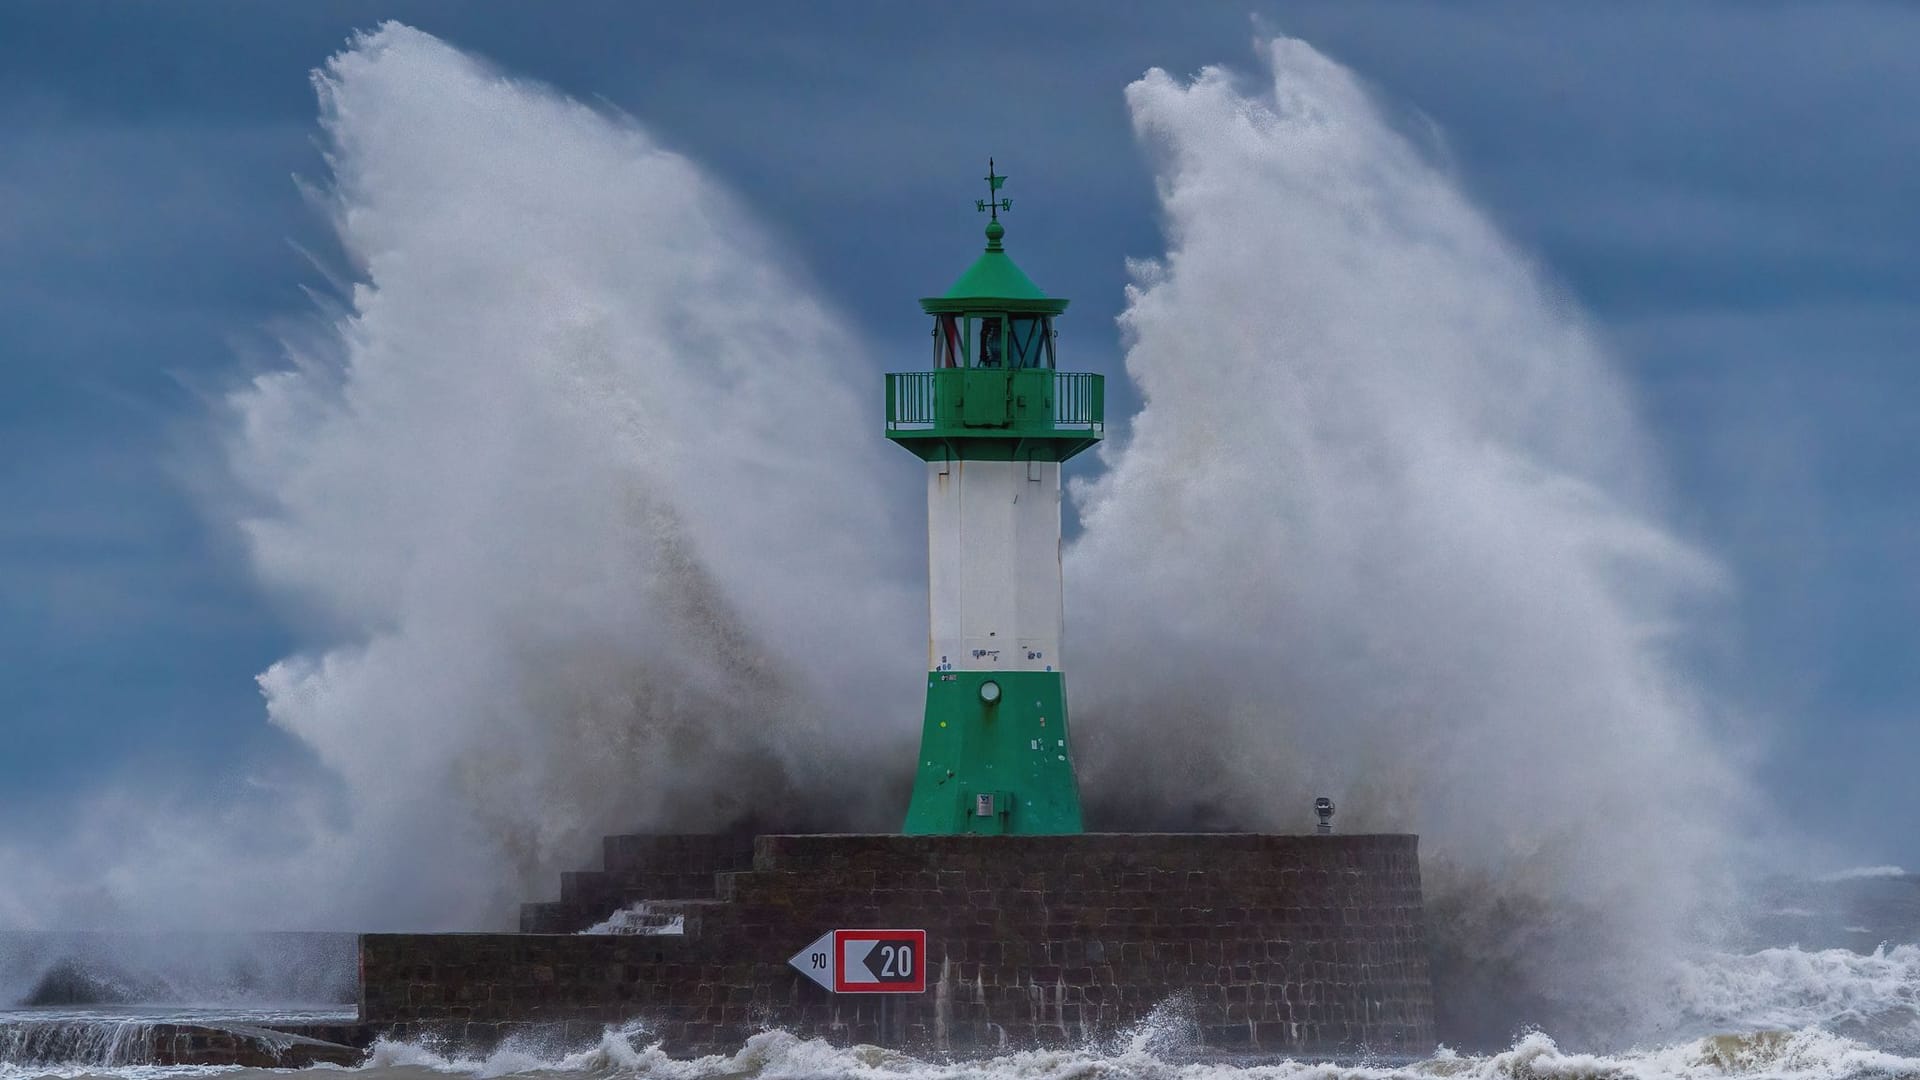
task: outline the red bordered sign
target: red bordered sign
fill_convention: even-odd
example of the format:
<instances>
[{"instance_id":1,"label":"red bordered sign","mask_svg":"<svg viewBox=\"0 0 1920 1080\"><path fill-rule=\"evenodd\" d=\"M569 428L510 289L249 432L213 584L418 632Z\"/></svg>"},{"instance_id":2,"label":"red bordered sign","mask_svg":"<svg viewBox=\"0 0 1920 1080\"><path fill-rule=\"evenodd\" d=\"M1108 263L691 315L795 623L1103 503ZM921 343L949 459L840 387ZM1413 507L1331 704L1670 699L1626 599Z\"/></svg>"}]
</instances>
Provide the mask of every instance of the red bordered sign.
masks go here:
<instances>
[{"instance_id":1,"label":"red bordered sign","mask_svg":"<svg viewBox=\"0 0 1920 1080\"><path fill-rule=\"evenodd\" d=\"M789 963L822 987L836 993L924 993L926 989L926 932L919 929L841 929L828 932L790 959Z\"/></svg>"}]
</instances>

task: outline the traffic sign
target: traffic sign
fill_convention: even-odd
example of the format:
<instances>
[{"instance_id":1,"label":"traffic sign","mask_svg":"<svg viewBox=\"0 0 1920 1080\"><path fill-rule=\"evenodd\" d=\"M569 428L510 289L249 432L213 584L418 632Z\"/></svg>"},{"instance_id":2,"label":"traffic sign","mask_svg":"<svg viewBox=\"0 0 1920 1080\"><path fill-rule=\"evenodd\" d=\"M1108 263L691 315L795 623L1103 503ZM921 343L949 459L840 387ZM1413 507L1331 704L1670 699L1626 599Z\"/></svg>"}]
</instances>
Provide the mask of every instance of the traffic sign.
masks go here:
<instances>
[{"instance_id":1,"label":"traffic sign","mask_svg":"<svg viewBox=\"0 0 1920 1080\"><path fill-rule=\"evenodd\" d=\"M834 934L836 964L833 989L837 993L922 993L926 991L925 958L925 930L836 930Z\"/></svg>"},{"instance_id":2,"label":"traffic sign","mask_svg":"<svg viewBox=\"0 0 1920 1080\"><path fill-rule=\"evenodd\" d=\"M841 929L828 932L789 959L789 964L827 990L836 993L925 993L926 932L918 929Z\"/></svg>"}]
</instances>

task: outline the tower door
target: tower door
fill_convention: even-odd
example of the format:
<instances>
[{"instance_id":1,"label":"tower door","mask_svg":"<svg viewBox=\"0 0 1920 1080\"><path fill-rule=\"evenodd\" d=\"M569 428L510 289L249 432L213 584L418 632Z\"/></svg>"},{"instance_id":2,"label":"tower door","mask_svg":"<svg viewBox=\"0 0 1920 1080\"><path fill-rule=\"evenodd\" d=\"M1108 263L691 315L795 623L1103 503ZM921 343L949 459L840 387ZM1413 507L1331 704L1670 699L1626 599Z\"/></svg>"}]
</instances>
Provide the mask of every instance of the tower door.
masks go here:
<instances>
[{"instance_id":1,"label":"tower door","mask_svg":"<svg viewBox=\"0 0 1920 1080\"><path fill-rule=\"evenodd\" d=\"M1010 421L1011 372L1005 369L971 369L966 372L966 388L963 396L962 421L966 427L1007 427Z\"/></svg>"}]
</instances>

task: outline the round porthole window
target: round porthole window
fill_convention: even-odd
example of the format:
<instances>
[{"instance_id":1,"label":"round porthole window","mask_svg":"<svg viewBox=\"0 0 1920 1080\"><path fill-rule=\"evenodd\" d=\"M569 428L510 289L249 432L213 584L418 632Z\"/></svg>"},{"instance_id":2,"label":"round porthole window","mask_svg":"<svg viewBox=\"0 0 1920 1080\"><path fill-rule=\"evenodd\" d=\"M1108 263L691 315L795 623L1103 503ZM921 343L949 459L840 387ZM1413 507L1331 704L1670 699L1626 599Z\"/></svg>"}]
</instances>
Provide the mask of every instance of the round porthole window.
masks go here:
<instances>
[{"instance_id":1,"label":"round porthole window","mask_svg":"<svg viewBox=\"0 0 1920 1080\"><path fill-rule=\"evenodd\" d=\"M990 706L998 703L1001 697L1001 687L996 681L988 680L981 684L979 691L980 697L983 703Z\"/></svg>"}]
</instances>

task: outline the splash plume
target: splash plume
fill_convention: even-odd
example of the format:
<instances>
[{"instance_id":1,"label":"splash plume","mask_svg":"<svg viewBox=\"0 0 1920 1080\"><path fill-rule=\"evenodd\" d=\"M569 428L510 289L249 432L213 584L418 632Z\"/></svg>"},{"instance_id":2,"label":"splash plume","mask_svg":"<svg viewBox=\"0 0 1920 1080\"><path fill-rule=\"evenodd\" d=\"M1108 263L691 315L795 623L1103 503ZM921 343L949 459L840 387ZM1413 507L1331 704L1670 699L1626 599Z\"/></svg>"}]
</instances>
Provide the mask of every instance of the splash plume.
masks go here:
<instances>
[{"instance_id":1,"label":"splash plume","mask_svg":"<svg viewBox=\"0 0 1920 1080\"><path fill-rule=\"evenodd\" d=\"M1123 324L1127 370L1145 400L1125 447L1106 452L1107 471L1075 493L1086 530L1068 555L1077 710L1091 774L1145 817L1256 828L1302 829L1314 794L1334 796L1345 827L1420 831L1441 908L1460 908L1440 938L1486 923L1470 948L1517 993L1593 1002L1603 966L1630 980L1673 944L1715 871L1738 786L1708 735L1708 715L1669 654L1685 606L1723 586L1716 566L1661 525L1639 432L1618 379L1591 333L1444 172L1393 129L1349 73L1297 40L1264 44L1270 81L1244 89L1218 68L1184 84L1156 69L1127 88L1135 129L1155 162L1169 248L1163 259L1136 264Z\"/></svg>"},{"instance_id":2,"label":"splash plume","mask_svg":"<svg viewBox=\"0 0 1920 1080\"><path fill-rule=\"evenodd\" d=\"M260 508L242 526L262 580L327 618L333 642L275 664L261 679L271 720L308 743L349 788L360 878L410 884L387 892L413 922L465 925L537 892L603 832L620 828L713 828L785 805L798 777L815 777L899 695L917 689L912 594L883 573L888 542L863 400L839 370L860 357L853 337L798 284L718 185L632 124L503 76L426 35L390 24L333 59L316 78L333 175L325 197L359 284L331 331L235 396L234 464ZM802 417L812 442L798 449L780 435Z\"/></svg>"}]
</instances>

